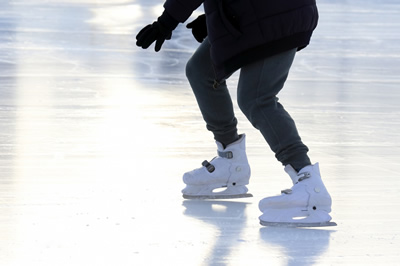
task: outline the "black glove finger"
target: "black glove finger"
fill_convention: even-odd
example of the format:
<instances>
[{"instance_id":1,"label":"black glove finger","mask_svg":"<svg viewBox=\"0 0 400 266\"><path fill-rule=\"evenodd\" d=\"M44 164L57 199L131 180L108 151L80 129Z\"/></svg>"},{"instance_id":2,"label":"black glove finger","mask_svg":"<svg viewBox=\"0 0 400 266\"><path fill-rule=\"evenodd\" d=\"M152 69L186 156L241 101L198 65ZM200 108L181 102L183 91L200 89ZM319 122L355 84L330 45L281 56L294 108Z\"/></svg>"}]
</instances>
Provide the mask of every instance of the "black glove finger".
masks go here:
<instances>
[{"instance_id":1,"label":"black glove finger","mask_svg":"<svg viewBox=\"0 0 400 266\"><path fill-rule=\"evenodd\" d=\"M161 48L165 40L165 38L163 37L161 37L156 40L155 49L156 52L160 51Z\"/></svg>"},{"instance_id":2,"label":"black glove finger","mask_svg":"<svg viewBox=\"0 0 400 266\"><path fill-rule=\"evenodd\" d=\"M148 25L144 27L136 36L136 38L137 40L141 38L144 33L152 26L150 25Z\"/></svg>"},{"instance_id":3,"label":"black glove finger","mask_svg":"<svg viewBox=\"0 0 400 266\"><path fill-rule=\"evenodd\" d=\"M192 29L195 27L195 21L193 21L189 23L185 26L187 27L185 28Z\"/></svg>"}]
</instances>

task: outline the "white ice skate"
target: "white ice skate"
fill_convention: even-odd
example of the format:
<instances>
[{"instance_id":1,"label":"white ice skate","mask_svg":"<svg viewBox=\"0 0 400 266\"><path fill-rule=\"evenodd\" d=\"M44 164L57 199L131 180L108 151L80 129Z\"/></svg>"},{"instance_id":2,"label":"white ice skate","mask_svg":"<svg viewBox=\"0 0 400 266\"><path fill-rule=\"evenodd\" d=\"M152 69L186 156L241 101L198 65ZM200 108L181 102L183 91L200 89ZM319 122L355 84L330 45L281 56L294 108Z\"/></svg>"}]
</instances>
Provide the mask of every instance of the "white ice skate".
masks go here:
<instances>
[{"instance_id":1,"label":"white ice skate","mask_svg":"<svg viewBox=\"0 0 400 266\"><path fill-rule=\"evenodd\" d=\"M298 174L290 165L286 166L285 170L290 176L294 184L291 189L283 190L281 195L272 197L265 198L259 202L259 208L263 214L259 217L261 225L270 226L305 227L334 226L337 224L331 221L331 216L330 216L332 200L325 186L322 181L318 163L317 164L304 167Z\"/></svg>"},{"instance_id":2,"label":"white ice skate","mask_svg":"<svg viewBox=\"0 0 400 266\"><path fill-rule=\"evenodd\" d=\"M246 186L249 182L250 176L250 166L249 166L245 150L245 134L241 135L239 140L229 145L224 149L222 144L217 141L218 156L213 159L210 162L206 161L202 162L203 167L188 172L183 175L183 180L186 186L182 191L184 199L223 199L234 198L251 197Z\"/></svg>"}]
</instances>

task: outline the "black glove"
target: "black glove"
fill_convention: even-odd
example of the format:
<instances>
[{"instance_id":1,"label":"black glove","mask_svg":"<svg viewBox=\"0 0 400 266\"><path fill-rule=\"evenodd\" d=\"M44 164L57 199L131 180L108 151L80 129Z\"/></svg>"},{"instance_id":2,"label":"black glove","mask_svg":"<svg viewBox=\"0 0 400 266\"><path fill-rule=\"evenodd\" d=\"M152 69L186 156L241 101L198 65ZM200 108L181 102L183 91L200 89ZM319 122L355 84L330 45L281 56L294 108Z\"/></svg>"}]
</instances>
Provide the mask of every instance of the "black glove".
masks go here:
<instances>
[{"instance_id":1,"label":"black glove","mask_svg":"<svg viewBox=\"0 0 400 266\"><path fill-rule=\"evenodd\" d=\"M143 49L147 49L155 40L156 42L155 47L155 51L158 52L161 48L161 47L165 40L167 40L171 39L172 33L172 32L165 29L160 23L156 21L152 24L145 27L140 31L136 37L137 40L136 45L143 48Z\"/></svg>"},{"instance_id":2,"label":"black glove","mask_svg":"<svg viewBox=\"0 0 400 266\"><path fill-rule=\"evenodd\" d=\"M194 37L198 42L202 43L205 38L206 38L208 34L206 22L206 17L203 13L203 15L201 15L193 21L186 25L188 26L185 26L189 29L192 29L192 33Z\"/></svg>"},{"instance_id":3,"label":"black glove","mask_svg":"<svg viewBox=\"0 0 400 266\"><path fill-rule=\"evenodd\" d=\"M155 47L155 51L158 52L163 44L165 40L171 40L172 32L177 26L180 23L174 19L165 11L164 11L162 15L152 24L146 26L137 34L136 38L137 40L136 45L143 48L143 49L147 49L155 40L156 42Z\"/></svg>"}]
</instances>

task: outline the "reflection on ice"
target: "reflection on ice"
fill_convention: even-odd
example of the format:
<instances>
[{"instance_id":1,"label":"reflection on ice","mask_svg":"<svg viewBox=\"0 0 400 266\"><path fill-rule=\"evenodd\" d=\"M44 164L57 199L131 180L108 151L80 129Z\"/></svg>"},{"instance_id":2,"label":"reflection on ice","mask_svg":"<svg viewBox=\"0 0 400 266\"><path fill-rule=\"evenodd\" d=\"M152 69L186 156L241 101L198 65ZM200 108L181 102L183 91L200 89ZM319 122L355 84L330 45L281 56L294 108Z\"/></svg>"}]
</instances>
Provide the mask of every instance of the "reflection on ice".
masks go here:
<instances>
[{"instance_id":1,"label":"reflection on ice","mask_svg":"<svg viewBox=\"0 0 400 266\"><path fill-rule=\"evenodd\" d=\"M295 266L306 265L319 265L319 259L324 256L324 252L328 249L331 236L335 231L334 230L318 229L290 228L272 227L265 227L260 229L260 236L268 245L272 245L281 248L283 255L287 261L285 265L291 265Z\"/></svg>"},{"instance_id":2,"label":"reflection on ice","mask_svg":"<svg viewBox=\"0 0 400 266\"><path fill-rule=\"evenodd\" d=\"M89 19L87 22L101 28L102 32L110 34L129 34L138 26L134 23L137 21L143 16L143 11L141 6L137 4L129 5L109 5L102 7L97 7L95 6L91 9L93 13L93 18Z\"/></svg>"},{"instance_id":3,"label":"reflection on ice","mask_svg":"<svg viewBox=\"0 0 400 266\"><path fill-rule=\"evenodd\" d=\"M245 214L245 209L250 204L245 202L217 201L199 201L195 200L191 201L185 200L182 205L186 208L184 214L190 217L196 218L205 223L213 226L218 230L215 234L214 243L210 243L209 252L203 262L205 264L212 265L225 264L230 260L227 260L235 250L243 237L243 230L247 222L247 218Z\"/></svg>"}]
</instances>

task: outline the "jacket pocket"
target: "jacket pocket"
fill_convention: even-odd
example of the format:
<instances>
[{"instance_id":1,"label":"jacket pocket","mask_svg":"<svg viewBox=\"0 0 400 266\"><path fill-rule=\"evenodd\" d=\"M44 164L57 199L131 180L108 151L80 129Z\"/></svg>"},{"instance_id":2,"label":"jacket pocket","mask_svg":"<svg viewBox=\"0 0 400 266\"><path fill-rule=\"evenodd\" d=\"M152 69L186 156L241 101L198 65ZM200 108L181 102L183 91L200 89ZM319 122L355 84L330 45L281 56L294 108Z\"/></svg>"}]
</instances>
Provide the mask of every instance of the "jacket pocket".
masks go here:
<instances>
[{"instance_id":1,"label":"jacket pocket","mask_svg":"<svg viewBox=\"0 0 400 266\"><path fill-rule=\"evenodd\" d=\"M237 14L236 15L230 7L228 2L227 4L225 0L218 0L218 8L221 18L222 21L228 32L234 36L235 38L239 38L242 36L242 32L240 30L240 26Z\"/></svg>"}]
</instances>

